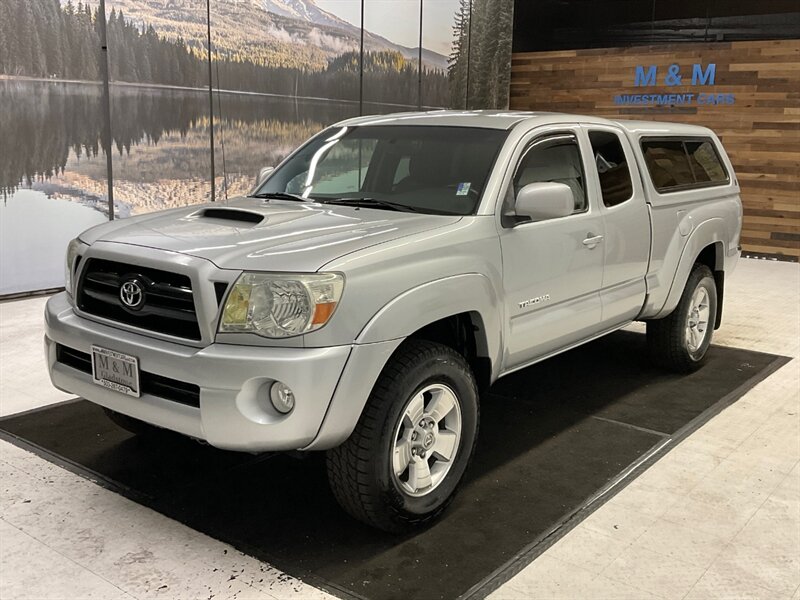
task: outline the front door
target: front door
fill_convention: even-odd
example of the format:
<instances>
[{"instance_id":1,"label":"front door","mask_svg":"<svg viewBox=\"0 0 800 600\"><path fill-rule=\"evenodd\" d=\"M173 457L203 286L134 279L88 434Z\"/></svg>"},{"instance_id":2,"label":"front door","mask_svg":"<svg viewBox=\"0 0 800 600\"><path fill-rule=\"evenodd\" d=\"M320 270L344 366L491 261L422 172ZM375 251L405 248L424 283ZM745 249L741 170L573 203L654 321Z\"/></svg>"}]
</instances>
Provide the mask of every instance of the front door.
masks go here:
<instances>
[{"instance_id":1,"label":"front door","mask_svg":"<svg viewBox=\"0 0 800 600\"><path fill-rule=\"evenodd\" d=\"M578 126L533 137L521 150L513 176L507 191L500 235L503 263L507 325L504 371L516 368L583 340L599 332L601 325L601 304L599 292L602 283L604 223L598 207L595 187L587 186L586 173L590 164L586 163L579 141ZM513 199L523 186L537 182L557 182L566 184L573 190L575 211L569 216L534 222L513 215Z\"/></svg>"}]
</instances>

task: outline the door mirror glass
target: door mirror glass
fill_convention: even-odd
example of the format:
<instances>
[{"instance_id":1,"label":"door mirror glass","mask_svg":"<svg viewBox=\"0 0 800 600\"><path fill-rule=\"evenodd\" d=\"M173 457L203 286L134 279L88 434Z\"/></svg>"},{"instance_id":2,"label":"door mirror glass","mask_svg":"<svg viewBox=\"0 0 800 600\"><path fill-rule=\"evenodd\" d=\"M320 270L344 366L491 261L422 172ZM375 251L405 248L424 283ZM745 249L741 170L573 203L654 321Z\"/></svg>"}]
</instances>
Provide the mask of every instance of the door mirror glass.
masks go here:
<instances>
[{"instance_id":1,"label":"door mirror glass","mask_svg":"<svg viewBox=\"0 0 800 600\"><path fill-rule=\"evenodd\" d=\"M572 214L576 206L572 189L566 184L554 182L539 182L526 185L518 192L515 204L515 212L518 217L527 217L535 221L564 217Z\"/></svg>"},{"instance_id":2,"label":"door mirror glass","mask_svg":"<svg viewBox=\"0 0 800 600\"><path fill-rule=\"evenodd\" d=\"M274 167L269 166L261 168L256 179L255 185L258 186L263 183L269 174L274 171Z\"/></svg>"}]
</instances>

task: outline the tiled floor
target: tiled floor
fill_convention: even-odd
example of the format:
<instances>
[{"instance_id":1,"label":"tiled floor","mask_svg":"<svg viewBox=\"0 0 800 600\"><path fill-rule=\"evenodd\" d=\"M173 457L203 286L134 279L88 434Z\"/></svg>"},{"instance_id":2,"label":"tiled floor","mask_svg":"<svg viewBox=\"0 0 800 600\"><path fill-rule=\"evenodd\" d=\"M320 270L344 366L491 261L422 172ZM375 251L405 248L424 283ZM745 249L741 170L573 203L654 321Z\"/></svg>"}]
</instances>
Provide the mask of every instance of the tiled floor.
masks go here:
<instances>
[{"instance_id":1,"label":"tiled floor","mask_svg":"<svg viewBox=\"0 0 800 600\"><path fill-rule=\"evenodd\" d=\"M794 359L688 438L491 596L495 599L538 598L800 598L800 350L800 265L744 260L727 284L724 326L715 337L715 343L788 355ZM324 598L325 594L227 546L6 443L0 441L0 510L0 598ZM43 298L0 304L0 414L10 414L67 398L49 386L41 356Z\"/></svg>"},{"instance_id":2,"label":"tiled floor","mask_svg":"<svg viewBox=\"0 0 800 600\"><path fill-rule=\"evenodd\" d=\"M493 600L523 598L800 598L800 369L797 358L800 352L800 266L743 259L728 283L723 326L715 335L715 343L787 355L794 359L706 424L548 550L492 596Z\"/></svg>"}]
</instances>

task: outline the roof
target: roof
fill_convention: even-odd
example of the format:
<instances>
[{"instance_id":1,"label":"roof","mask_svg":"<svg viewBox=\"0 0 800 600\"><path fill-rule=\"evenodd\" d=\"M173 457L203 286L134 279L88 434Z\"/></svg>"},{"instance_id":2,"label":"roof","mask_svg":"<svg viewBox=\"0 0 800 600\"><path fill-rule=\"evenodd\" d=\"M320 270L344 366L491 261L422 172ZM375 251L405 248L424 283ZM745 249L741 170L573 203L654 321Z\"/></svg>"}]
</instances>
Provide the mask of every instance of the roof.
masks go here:
<instances>
[{"instance_id":1,"label":"roof","mask_svg":"<svg viewBox=\"0 0 800 600\"><path fill-rule=\"evenodd\" d=\"M683 135L691 135L706 136L712 131L705 127L681 123L654 121L616 120L613 122L622 127L635 136L641 136L674 135L678 134Z\"/></svg>"},{"instance_id":2,"label":"roof","mask_svg":"<svg viewBox=\"0 0 800 600\"><path fill-rule=\"evenodd\" d=\"M527 121L532 125L539 125L565 123L577 123L616 125L623 128L635 136L667 134L698 135L708 135L708 128L688 124L653 121L613 120L595 116L548 112L497 110L438 110L425 112L411 112L364 116L348 119L336 124L340 126L409 125L452 126L503 129L507 130L522 122Z\"/></svg>"},{"instance_id":3,"label":"roof","mask_svg":"<svg viewBox=\"0 0 800 600\"><path fill-rule=\"evenodd\" d=\"M352 118L336 124L344 126L393 125L420 125L473 127L499 129L509 129L523 120L551 115L555 113L516 111L486 110L463 111L459 110L435 110L437 111L396 113L383 115L375 115Z\"/></svg>"}]
</instances>

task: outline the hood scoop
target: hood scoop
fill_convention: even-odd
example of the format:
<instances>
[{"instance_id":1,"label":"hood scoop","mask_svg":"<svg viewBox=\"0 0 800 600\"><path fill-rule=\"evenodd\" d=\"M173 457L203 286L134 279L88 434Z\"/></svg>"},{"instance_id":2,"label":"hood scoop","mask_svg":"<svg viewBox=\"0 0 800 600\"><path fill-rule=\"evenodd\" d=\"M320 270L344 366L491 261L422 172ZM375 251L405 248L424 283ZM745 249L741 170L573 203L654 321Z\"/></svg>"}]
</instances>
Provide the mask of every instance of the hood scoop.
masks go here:
<instances>
[{"instance_id":1,"label":"hood scoop","mask_svg":"<svg viewBox=\"0 0 800 600\"><path fill-rule=\"evenodd\" d=\"M194 217L199 218L205 218L257 225L264 221L264 215L257 212L231 208L206 208L195 214Z\"/></svg>"}]
</instances>

